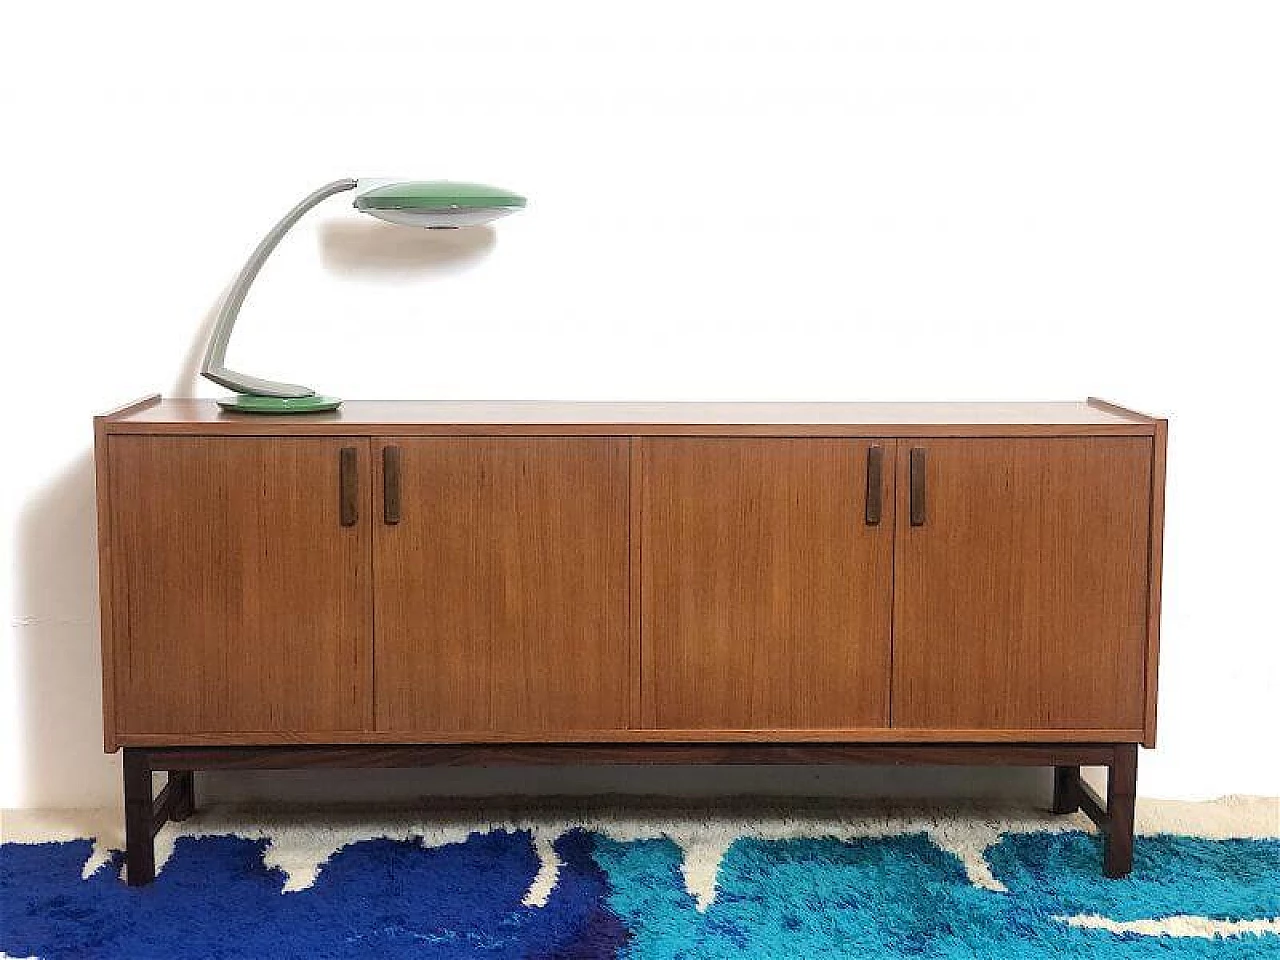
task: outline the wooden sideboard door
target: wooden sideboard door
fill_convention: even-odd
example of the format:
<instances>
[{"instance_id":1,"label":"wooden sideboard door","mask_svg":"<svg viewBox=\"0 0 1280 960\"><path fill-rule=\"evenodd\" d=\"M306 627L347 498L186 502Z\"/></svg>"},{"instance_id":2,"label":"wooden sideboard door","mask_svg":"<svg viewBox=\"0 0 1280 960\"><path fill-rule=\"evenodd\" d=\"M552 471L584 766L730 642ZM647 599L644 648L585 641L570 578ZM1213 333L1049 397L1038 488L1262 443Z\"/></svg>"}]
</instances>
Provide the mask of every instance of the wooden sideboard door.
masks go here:
<instances>
[{"instance_id":1,"label":"wooden sideboard door","mask_svg":"<svg viewBox=\"0 0 1280 960\"><path fill-rule=\"evenodd\" d=\"M1152 441L1148 438L1085 438L904 440L899 443L893 690L893 726L959 730L1018 729L1132 729L1142 727L1147 607Z\"/></svg>"},{"instance_id":2,"label":"wooden sideboard door","mask_svg":"<svg viewBox=\"0 0 1280 960\"><path fill-rule=\"evenodd\" d=\"M888 726L894 506L894 442L847 439L644 438L640 444L642 699L646 727L693 730L756 730L868 728Z\"/></svg>"},{"instance_id":3,"label":"wooden sideboard door","mask_svg":"<svg viewBox=\"0 0 1280 960\"><path fill-rule=\"evenodd\" d=\"M381 492L375 539L377 728L424 740L436 734L515 734L535 738L560 732L609 731L628 727L630 640L628 625L628 440L624 438L459 438L389 438L375 441L375 487Z\"/></svg>"},{"instance_id":4,"label":"wooden sideboard door","mask_svg":"<svg viewBox=\"0 0 1280 960\"><path fill-rule=\"evenodd\" d=\"M371 525L368 439L239 438L114 436L109 439L114 634L116 723L119 734L172 735L180 743L186 734L343 732L368 729L371 721L372 602L368 564Z\"/></svg>"}]
</instances>

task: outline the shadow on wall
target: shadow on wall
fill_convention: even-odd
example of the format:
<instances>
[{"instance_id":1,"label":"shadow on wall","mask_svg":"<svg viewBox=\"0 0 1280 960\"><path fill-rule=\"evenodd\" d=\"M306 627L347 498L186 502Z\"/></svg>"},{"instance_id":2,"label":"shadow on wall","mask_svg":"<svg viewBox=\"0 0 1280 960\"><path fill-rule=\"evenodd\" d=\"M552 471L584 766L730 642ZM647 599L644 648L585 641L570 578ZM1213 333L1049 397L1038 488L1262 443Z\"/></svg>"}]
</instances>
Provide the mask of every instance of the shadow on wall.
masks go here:
<instances>
[{"instance_id":1,"label":"shadow on wall","mask_svg":"<svg viewBox=\"0 0 1280 960\"><path fill-rule=\"evenodd\" d=\"M24 505L17 530L17 609L27 615L15 627L17 642L20 803L32 807L120 806L120 758L102 753L101 686L96 574L96 518L92 454L86 450ZM207 773L201 777L200 800L319 802L403 802L426 795L599 794L654 794L684 796L745 794L872 797L998 799L1047 804L1051 780L1048 771L1031 768L763 767L605 767L589 768L524 768ZM482 258L495 243L490 228L439 231L416 230L374 222L339 220L321 225L321 248L326 267L334 273L412 276L451 273ZM218 309L215 303L201 323L181 365L171 396L193 396L203 349ZM85 433L88 437L90 411L85 411Z\"/></svg>"},{"instance_id":2,"label":"shadow on wall","mask_svg":"<svg viewBox=\"0 0 1280 960\"><path fill-rule=\"evenodd\" d=\"M490 252L496 241L496 232L486 225L454 229L432 230L390 224L362 216L359 220L335 219L322 222L320 229L320 245L324 265L334 273L406 278L439 274L453 274L477 264Z\"/></svg>"},{"instance_id":3,"label":"shadow on wall","mask_svg":"<svg viewBox=\"0 0 1280 960\"><path fill-rule=\"evenodd\" d=\"M98 806L118 802L119 757L104 755L102 748L101 687L96 577L96 544L93 463L88 451L77 457L44 488L28 500L19 517L16 535L16 608L22 615L12 630L16 639L19 803L29 807ZM91 430L86 415L85 434Z\"/></svg>"},{"instance_id":4,"label":"shadow on wall","mask_svg":"<svg viewBox=\"0 0 1280 960\"><path fill-rule=\"evenodd\" d=\"M16 651L18 803L25 807L120 806L120 754L106 755L102 749L102 681L97 580L96 494L90 417L99 411L86 411L84 425L87 448L26 503L19 515L15 540L15 607L21 614L13 629ZM192 396L204 348L218 310L216 302L201 322L174 383L173 396Z\"/></svg>"}]
</instances>

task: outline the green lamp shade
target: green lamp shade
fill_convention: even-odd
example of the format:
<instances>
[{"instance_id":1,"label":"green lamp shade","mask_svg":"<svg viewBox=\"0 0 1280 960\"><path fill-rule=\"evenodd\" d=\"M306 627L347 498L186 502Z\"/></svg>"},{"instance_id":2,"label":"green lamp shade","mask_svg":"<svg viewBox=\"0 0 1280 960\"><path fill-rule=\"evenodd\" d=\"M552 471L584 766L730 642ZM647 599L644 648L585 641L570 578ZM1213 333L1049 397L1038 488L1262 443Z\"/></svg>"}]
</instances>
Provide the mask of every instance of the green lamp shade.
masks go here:
<instances>
[{"instance_id":1,"label":"green lamp shade","mask_svg":"<svg viewBox=\"0 0 1280 960\"><path fill-rule=\"evenodd\" d=\"M524 197L501 189L474 183L447 181L409 181L385 184L362 192L354 199L355 209L395 224L432 228L450 228L483 224L515 212L527 205Z\"/></svg>"}]
</instances>

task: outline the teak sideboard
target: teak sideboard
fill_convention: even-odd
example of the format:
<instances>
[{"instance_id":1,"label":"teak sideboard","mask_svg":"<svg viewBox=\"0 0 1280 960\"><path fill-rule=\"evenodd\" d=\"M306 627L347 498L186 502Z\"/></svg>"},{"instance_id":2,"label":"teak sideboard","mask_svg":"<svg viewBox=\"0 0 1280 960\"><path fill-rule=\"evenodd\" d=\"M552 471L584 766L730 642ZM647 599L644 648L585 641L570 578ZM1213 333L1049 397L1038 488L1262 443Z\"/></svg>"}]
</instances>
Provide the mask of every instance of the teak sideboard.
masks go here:
<instances>
[{"instance_id":1,"label":"teak sideboard","mask_svg":"<svg viewBox=\"0 0 1280 960\"><path fill-rule=\"evenodd\" d=\"M1054 810L1087 812L1105 833L1105 872L1121 877L1131 869L1137 744L1154 747L1166 422L1107 403L829 403L577 404L350 402L334 413L279 416L223 413L213 401L148 398L95 420L106 750L123 747L129 882L151 880L155 830L194 809L193 769L627 762L1024 764L1056 767ZM1105 800L1079 776L1082 764L1109 767ZM153 799L151 771L169 771L168 785Z\"/></svg>"}]
</instances>

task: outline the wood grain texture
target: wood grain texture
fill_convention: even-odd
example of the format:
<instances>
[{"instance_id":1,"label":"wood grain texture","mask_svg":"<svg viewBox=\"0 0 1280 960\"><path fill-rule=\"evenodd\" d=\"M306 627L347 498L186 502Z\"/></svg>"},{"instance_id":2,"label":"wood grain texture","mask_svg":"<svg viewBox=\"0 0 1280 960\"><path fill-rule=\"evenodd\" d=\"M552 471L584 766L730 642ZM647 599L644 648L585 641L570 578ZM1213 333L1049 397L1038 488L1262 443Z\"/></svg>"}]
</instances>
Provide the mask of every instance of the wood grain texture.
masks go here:
<instances>
[{"instance_id":1,"label":"wood grain texture","mask_svg":"<svg viewBox=\"0 0 1280 960\"><path fill-rule=\"evenodd\" d=\"M106 746L297 744L494 743L525 749L544 743L877 743L1155 742L1166 422L1099 400L1072 404L348 404L340 416L252 417L219 413L211 402L148 399L95 419ZM462 508L434 519L457 560L437 571L456 602L450 615L488 650L488 666L448 649L457 685L439 677L439 654L407 632L398 657L378 655L379 683L372 681L374 535L387 529L380 488L383 443L449 447L473 471L403 492L406 516L444 489ZM350 589L364 602L363 663L319 682L362 692L357 712L332 688L315 700L312 664L249 647L259 624L298 623L289 604L305 605L322 629L336 619L307 601L311 574L324 579L327 602ZM319 547L285 529L301 519L295 493L315 479L315 464L287 480L296 443L331 450L320 499L338 516L337 449L358 446L357 548ZM833 531L845 524L864 535L898 536L898 641L873 694L865 597L869 567L863 548L833 547ZM656 513L647 451L810 450L782 470L761 454L671 460ZM373 693L385 683L411 688L400 705L420 718L419 696L444 728L375 728ZM559 480L567 474L589 482L591 522L527 509L526 493L541 491L570 511ZM925 524L908 531L905 457L912 446L928 451ZM867 526L866 451L870 437L886 447L883 523ZM561 449L538 469L490 464L488 449ZM413 609L440 585L410 578L407 595L390 590L377 602ZM967 521L932 548L913 539L936 531L941 510ZM433 533L400 557L402 568L429 561L439 545ZM266 577L214 565L192 537ZM582 553L586 576L558 558L563 542ZM296 550L312 556L304 574L276 562ZM403 440L362 439L406 419ZM611 468L582 467L582 451L602 450ZM570 680L542 674L550 657L569 664ZM960 479L950 493L938 487L940 461ZM652 605L651 590L663 580L674 605ZM907 569L915 569L926 589L907 597ZM593 616L606 626L581 646ZM809 644L804 631L846 639ZM231 546L272 543L261 556ZM663 554L644 541L665 530ZM925 714L909 726L912 695Z\"/></svg>"},{"instance_id":2,"label":"wood grain texture","mask_svg":"<svg viewBox=\"0 0 1280 960\"><path fill-rule=\"evenodd\" d=\"M160 394L153 394L120 406L109 412L95 417L93 422L94 438L95 494L98 569L98 583L103 711L104 752L113 753L120 747L115 738L116 723L115 710L115 655L111 581L113 569L112 558L110 512L111 494L106 425L109 418L118 417L160 402Z\"/></svg>"},{"instance_id":3,"label":"wood grain texture","mask_svg":"<svg viewBox=\"0 0 1280 960\"><path fill-rule=\"evenodd\" d=\"M392 731L247 732L183 734L121 734L121 745L151 746L202 745L382 745L412 743L433 744L506 744L525 746L553 743L624 743L647 744L678 743L840 743L844 744L919 743L979 743L998 744L1028 742L1061 743L1094 742L1140 742L1143 728L981 729L901 728L876 728L737 730L687 729L529 731L438 733L421 734Z\"/></svg>"},{"instance_id":4,"label":"wood grain texture","mask_svg":"<svg viewBox=\"0 0 1280 960\"><path fill-rule=\"evenodd\" d=\"M103 743L105 752L113 753L120 747L116 739L115 686L115 652L112 587L113 564L111 542L110 506L111 502L109 460L107 454L108 441L102 418L94 418L94 444L98 595L99 601L103 718Z\"/></svg>"},{"instance_id":5,"label":"wood grain texture","mask_svg":"<svg viewBox=\"0 0 1280 960\"><path fill-rule=\"evenodd\" d=\"M644 725L643 638L641 618L642 530L641 443L639 438L631 437L628 441L629 566L628 599L629 659L630 686L629 691L629 727L641 729Z\"/></svg>"},{"instance_id":6,"label":"wood grain texture","mask_svg":"<svg viewBox=\"0 0 1280 960\"><path fill-rule=\"evenodd\" d=\"M127 748L122 759L122 767L126 852L127 881L132 887L150 883L154 878L155 869L153 837L154 804L152 772L146 752Z\"/></svg>"},{"instance_id":7,"label":"wood grain texture","mask_svg":"<svg viewBox=\"0 0 1280 960\"><path fill-rule=\"evenodd\" d=\"M573 744L441 746L431 745L248 747L187 747L146 749L139 751L152 768L170 770L332 768L399 768L446 766L705 763L710 764L786 764L819 763L856 764L1005 765L1038 766L1058 764L1103 765L1112 762L1116 749L1110 744L1092 742L1079 744L1024 743L1006 744L890 744L868 745L846 744L614 744L580 745Z\"/></svg>"},{"instance_id":8,"label":"wood grain texture","mask_svg":"<svg viewBox=\"0 0 1280 960\"><path fill-rule=\"evenodd\" d=\"M865 523L867 442L854 440L742 439L646 439L642 441L642 630L646 726L662 728L751 729L887 726L893 534L893 471L884 471L882 495L886 516L877 527Z\"/></svg>"},{"instance_id":9,"label":"wood grain texture","mask_svg":"<svg viewBox=\"0 0 1280 960\"><path fill-rule=\"evenodd\" d=\"M146 438L108 437L111 501L116 742L135 732L172 736L218 732L307 732L366 729L371 719L371 628L369 486L365 480L360 525L343 528L339 516L339 449L356 446L361 475L368 478L368 442L363 440Z\"/></svg>"},{"instance_id":10,"label":"wood grain texture","mask_svg":"<svg viewBox=\"0 0 1280 960\"><path fill-rule=\"evenodd\" d=\"M484 436L559 436L582 435L617 436L712 435L745 436L883 436L1153 435L1151 420L1080 402L976 403L454 403L403 401L347 401L338 411L303 415L273 416L222 411L212 400L170 399L148 409L109 419L107 432L212 435Z\"/></svg>"},{"instance_id":11,"label":"wood grain texture","mask_svg":"<svg viewBox=\"0 0 1280 960\"><path fill-rule=\"evenodd\" d=\"M1157 736L1158 668L1159 661L1163 564L1163 535L1164 527L1168 420L1156 420L1156 432L1152 444L1149 574L1149 585L1147 620L1147 644L1145 668L1145 706L1143 747L1155 749Z\"/></svg>"},{"instance_id":12,"label":"wood grain texture","mask_svg":"<svg viewBox=\"0 0 1280 960\"><path fill-rule=\"evenodd\" d=\"M895 578L893 721L896 728L931 727L1048 729L1131 728L1143 725L1143 676L1146 654L1151 442L1143 439L1093 438L1085 439L932 440L900 446L899 469L905 471L909 445L926 449L928 504L927 523L914 528L905 523L906 503L900 503Z\"/></svg>"},{"instance_id":13,"label":"wood grain texture","mask_svg":"<svg viewBox=\"0 0 1280 960\"><path fill-rule=\"evenodd\" d=\"M1116 747L1113 761L1109 768L1106 813L1106 836L1104 848L1104 873L1108 878L1128 877L1133 865L1134 830L1137 772L1137 744L1123 744Z\"/></svg>"},{"instance_id":14,"label":"wood grain texture","mask_svg":"<svg viewBox=\"0 0 1280 960\"><path fill-rule=\"evenodd\" d=\"M395 439L380 441L400 446L401 519L395 526L379 524L375 538L377 729L420 737L440 733L550 732L577 729L623 729L628 726L630 693L628 441L608 439Z\"/></svg>"}]
</instances>

